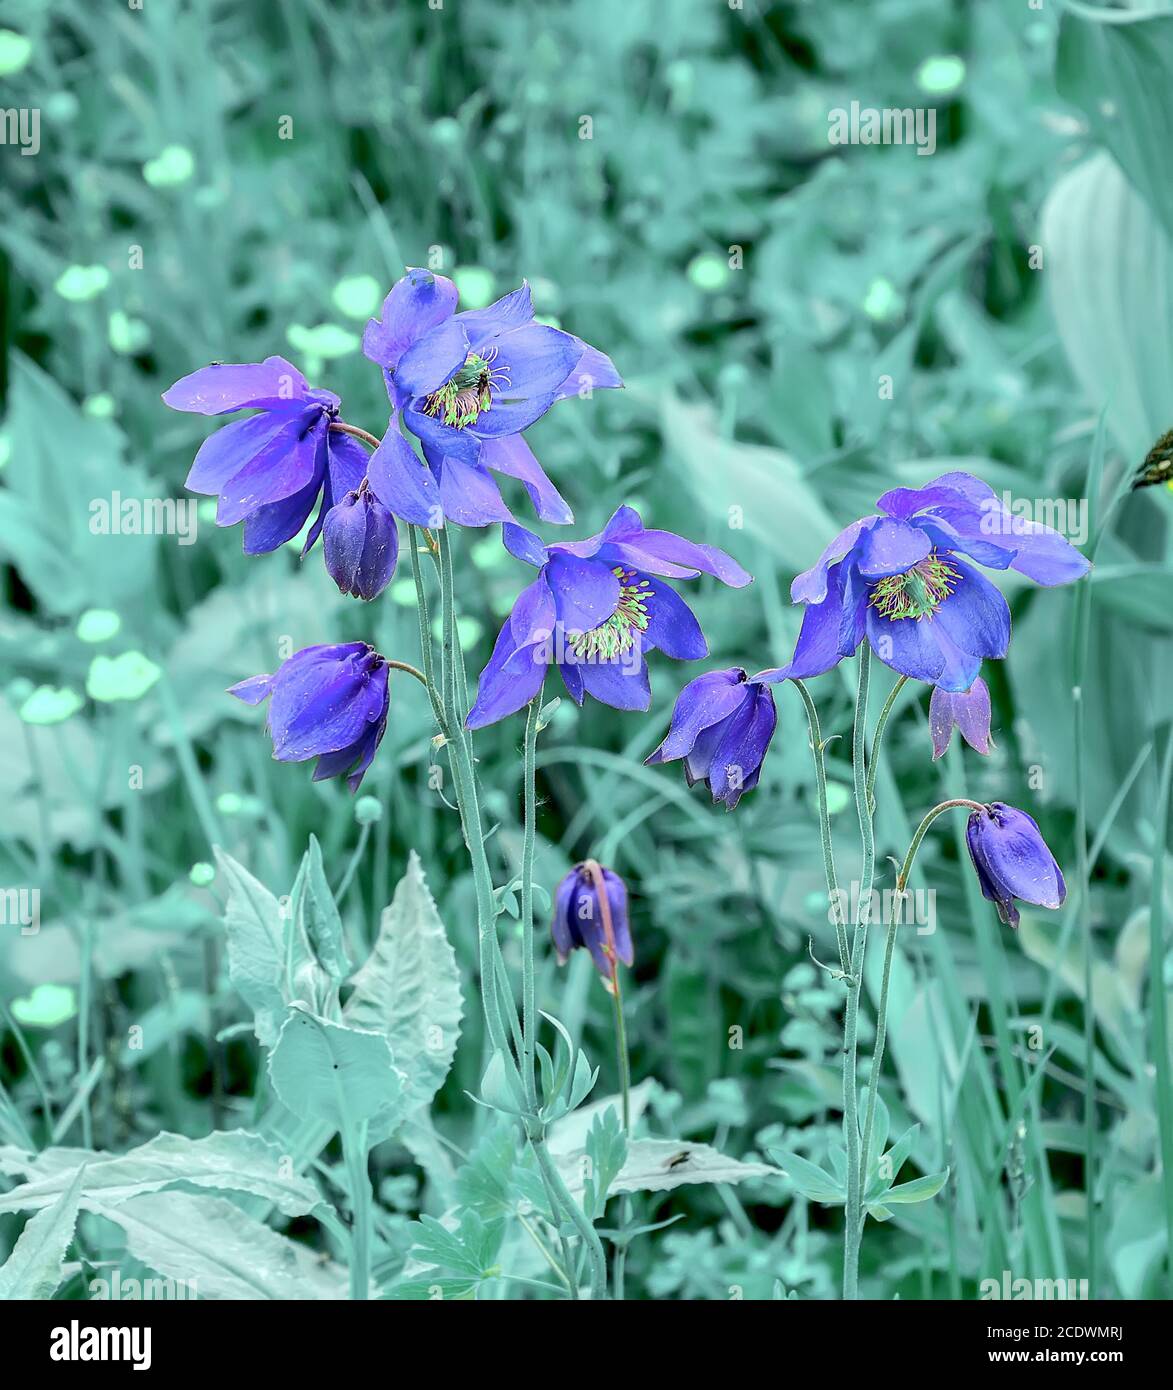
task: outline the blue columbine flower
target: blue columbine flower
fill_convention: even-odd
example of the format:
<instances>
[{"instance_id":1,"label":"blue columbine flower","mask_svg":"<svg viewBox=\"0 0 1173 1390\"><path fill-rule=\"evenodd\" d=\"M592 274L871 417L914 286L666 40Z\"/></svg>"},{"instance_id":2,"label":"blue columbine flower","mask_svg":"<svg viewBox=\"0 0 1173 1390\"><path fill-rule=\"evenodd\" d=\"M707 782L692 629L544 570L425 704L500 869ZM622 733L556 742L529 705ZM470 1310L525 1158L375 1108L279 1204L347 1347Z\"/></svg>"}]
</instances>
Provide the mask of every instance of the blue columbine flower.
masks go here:
<instances>
[{"instance_id":1,"label":"blue columbine flower","mask_svg":"<svg viewBox=\"0 0 1173 1390\"><path fill-rule=\"evenodd\" d=\"M984 896L995 903L1001 922L1016 929L1020 919L1015 899L1055 910L1065 901L1066 891L1062 872L1043 839L1037 823L1027 813L1000 802L995 802L971 813L967 825L967 846Z\"/></svg>"},{"instance_id":2,"label":"blue columbine flower","mask_svg":"<svg viewBox=\"0 0 1173 1390\"><path fill-rule=\"evenodd\" d=\"M1004 657L1010 638L1010 614L1005 598L963 555L990 569L1012 568L1046 587L1073 582L1087 573L1091 565L1059 532L1009 513L988 485L964 472L945 473L922 489L898 488L884 494L877 503L883 513L855 521L830 543L815 566L795 579L791 591L793 601L807 605L794 655L787 666L760 673L757 679L769 682L820 675L854 652L864 637L880 659L900 673L955 693L971 689L983 659Z\"/></svg>"},{"instance_id":3,"label":"blue columbine flower","mask_svg":"<svg viewBox=\"0 0 1173 1390\"><path fill-rule=\"evenodd\" d=\"M259 413L226 425L203 442L185 483L194 492L218 496L216 523L225 527L244 521L243 548L247 554L269 553L300 532L320 495L323 502L303 548L303 555L313 546L334 500L359 487L367 467L367 454L354 438L328 428L339 412L340 399L328 391L311 389L302 374L287 360L275 355L260 363L209 365L179 380L162 397L173 410L218 416L251 407Z\"/></svg>"},{"instance_id":4,"label":"blue columbine flower","mask_svg":"<svg viewBox=\"0 0 1173 1390\"><path fill-rule=\"evenodd\" d=\"M370 602L386 588L395 571L399 545L397 525L394 517L376 498L364 480L359 489L349 493L328 512L323 529L323 551L326 569L342 592Z\"/></svg>"},{"instance_id":5,"label":"blue columbine flower","mask_svg":"<svg viewBox=\"0 0 1173 1390\"><path fill-rule=\"evenodd\" d=\"M631 966L633 962L633 947L628 916L628 898L626 886L618 874L592 861L587 861L576 866L561 882L556 890L551 932L560 965L565 963L573 949L582 948L589 950L596 967L609 983L613 978L618 962Z\"/></svg>"},{"instance_id":6,"label":"blue columbine flower","mask_svg":"<svg viewBox=\"0 0 1173 1390\"><path fill-rule=\"evenodd\" d=\"M363 340L364 354L383 368L393 412L387 436L371 462L371 483L383 502L399 515L420 525L440 526L445 519L470 527L513 520L490 470L521 480L542 520L562 524L573 521L572 513L521 435L560 398L623 385L609 358L571 334L536 322L527 283L484 309L456 313L457 291L453 281L422 269L412 269L393 286L382 307L382 318L369 321ZM399 431L399 420L420 439L430 471L424 471Z\"/></svg>"},{"instance_id":7,"label":"blue columbine flower","mask_svg":"<svg viewBox=\"0 0 1173 1390\"><path fill-rule=\"evenodd\" d=\"M345 775L352 792L357 790L385 731L389 704L388 669L384 658L366 643L333 644L304 648L285 661L274 675L257 675L230 688L229 692L251 706L271 697L267 723L277 760L295 762L317 757L314 781Z\"/></svg>"},{"instance_id":8,"label":"blue columbine flower","mask_svg":"<svg viewBox=\"0 0 1173 1390\"><path fill-rule=\"evenodd\" d=\"M954 727L958 728L966 742L980 754L987 755L990 747L991 703L988 687L982 678L977 677L967 692L950 692L934 686L930 701L929 719L934 761L940 758L948 749Z\"/></svg>"},{"instance_id":9,"label":"blue columbine flower","mask_svg":"<svg viewBox=\"0 0 1173 1390\"><path fill-rule=\"evenodd\" d=\"M776 728L777 716L772 690L758 681L748 681L745 670L734 668L700 675L683 688L675 705L668 734L658 748L644 761L652 765L682 758L688 786L703 780L712 792L714 803L723 802L729 811L737 805L741 795L757 786L763 761Z\"/></svg>"},{"instance_id":10,"label":"blue columbine flower","mask_svg":"<svg viewBox=\"0 0 1173 1390\"><path fill-rule=\"evenodd\" d=\"M503 526L503 541L512 554L541 570L536 581L522 592L498 637L490 660L481 675L476 702L467 719L468 728L482 727L515 712L536 695L550 666L556 665L572 698L580 705L587 694L618 709L646 710L651 700L644 652L655 648L676 659L701 659L708 653L707 643L694 614L664 579L694 578L703 571L736 588L752 579L729 555L713 546L693 543L670 532L645 529L638 513L626 505L615 512L602 532L587 540L545 546L535 535L514 523Z\"/></svg>"}]
</instances>

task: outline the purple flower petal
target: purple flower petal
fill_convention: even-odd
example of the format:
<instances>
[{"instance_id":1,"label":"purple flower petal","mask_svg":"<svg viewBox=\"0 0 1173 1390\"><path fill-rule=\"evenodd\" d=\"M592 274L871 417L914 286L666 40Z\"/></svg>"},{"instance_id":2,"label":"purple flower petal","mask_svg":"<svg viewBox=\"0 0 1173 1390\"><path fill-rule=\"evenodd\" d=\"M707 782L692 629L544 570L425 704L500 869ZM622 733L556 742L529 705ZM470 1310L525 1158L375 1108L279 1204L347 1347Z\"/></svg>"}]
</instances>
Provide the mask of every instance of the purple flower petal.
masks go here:
<instances>
[{"instance_id":1,"label":"purple flower petal","mask_svg":"<svg viewBox=\"0 0 1173 1390\"><path fill-rule=\"evenodd\" d=\"M644 761L648 764L658 764L683 757L690 752L702 731L723 721L740 706L745 697L746 672L739 667L702 674L683 687L675 704L668 733L657 749Z\"/></svg>"},{"instance_id":2,"label":"purple flower petal","mask_svg":"<svg viewBox=\"0 0 1173 1390\"><path fill-rule=\"evenodd\" d=\"M647 601L648 624L644 632L644 646L662 651L665 655L678 660L691 660L700 659L708 655L708 645L697 619L683 599L667 583L636 572L636 579L646 579L653 594Z\"/></svg>"},{"instance_id":3,"label":"purple flower petal","mask_svg":"<svg viewBox=\"0 0 1173 1390\"><path fill-rule=\"evenodd\" d=\"M486 439L481 446L481 466L521 480L525 486L539 518L554 524L569 524L573 522L573 512L545 473L529 446L520 435L496 439Z\"/></svg>"},{"instance_id":4,"label":"purple flower petal","mask_svg":"<svg viewBox=\"0 0 1173 1390\"><path fill-rule=\"evenodd\" d=\"M794 603L822 603L827 594L829 570L850 552L857 542L861 534L874 525L879 518L871 516L852 523L837 535L827 546L814 566L796 577L791 586L791 598Z\"/></svg>"},{"instance_id":5,"label":"purple flower petal","mask_svg":"<svg viewBox=\"0 0 1173 1390\"><path fill-rule=\"evenodd\" d=\"M948 748L954 727L959 727L966 742L980 754L988 755L990 745L991 701L986 683L979 676L966 692L950 692L935 686L930 701L929 723L933 746L933 761L939 759Z\"/></svg>"},{"instance_id":6,"label":"purple flower petal","mask_svg":"<svg viewBox=\"0 0 1173 1390\"><path fill-rule=\"evenodd\" d=\"M1000 659L1006 655L1010 641L1011 619L1007 602L999 590L977 570L954 556L950 562L959 576L953 590L927 622L938 624L945 633L962 651L978 657Z\"/></svg>"},{"instance_id":7,"label":"purple flower petal","mask_svg":"<svg viewBox=\"0 0 1173 1390\"><path fill-rule=\"evenodd\" d=\"M392 288L382 304L381 319L369 320L363 338L363 352L368 359L387 369L395 369L405 351L420 337L453 315L457 300L457 288L451 280L420 268L411 268Z\"/></svg>"},{"instance_id":8,"label":"purple flower petal","mask_svg":"<svg viewBox=\"0 0 1173 1390\"><path fill-rule=\"evenodd\" d=\"M261 674L247 679L230 687L227 692L251 706L257 706L272 693L272 686L273 676L265 674Z\"/></svg>"},{"instance_id":9,"label":"purple flower petal","mask_svg":"<svg viewBox=\"0 0 1173 1390\"><path fill-rule=\"evenodd\" d=\"M242 541L243 553L249 555L267 554L284 544L300 532L313 508L321 487L321 477L316 474L303 489L289 497L260 507L244 518Z\"/></svg>"},{"instance_id":10,"label":"purple flower petal","mask_svg":"<svg viewBox=\"0 0 1173 1390\"><path fill-rule=\"evenodd\" d=\"M164 393L162 399L171 409L207 415L218 415L244 408L278 409L302 400L309 390L307 381L297 368L280 356L272 356L259 363L237 364L215 364L198 370L182 378Z\"/></svg>"},{"instance_id":11,"label":"purple flower petal","mask_svg":"<svg viewBox=\"0 0 1173 1390\"><path fill-rule=\"evenodd\" d=\"M555 551L550 555L545 572L555 603L557 616L563 630L567 634L588 632L601 625L615 613L620 597L620 582L609 567L597 561L582 559Z\"/></svg>"},{"instance_id":12,"label":"purple flower petal","mask_svg":"<svg viewBox=\"0 0 1173 1390\"><path fill-rule=\"evenodd\" d=\"M765 755L776 728L777 716L773 695L768 686L756 685L749 686L749 695L739 710L725 723L710 766L707 779L715 802L724 802L728 811L735 808L744 792L751 790L757 785Z\"/></svg>"},{"instance_id":13,"label":"purple flower petal","mask_svg":"<svg viewBox=\"0 0 1173 1390\"><path fill-rule=\"evenodd\" d=\"M368 460L367 471L370 487L383 505L406 521L420 526L437 527L443 525L443 510L439 487L428 468L422 463L399 431L396 420L393 416L383 440Z\"/></svg>"},{"instance_id":14,"label":"purple flower petal","mask_svg":"<svg viewBox=\"0 0 1173 1390\"><path fill-rule=\"evenodd\" d=\"M542 685L549 663L549 645L555 623L554 600L543 573L523 591L498 635L491 658L480 675L476 700L466 720L466 727L476 729L495 722L519 710L535 696Z\"/></svg>"},{"instance_id":15,"label":"purple flower petal","mask_svg":"<svg viewBox=\"0 0 1173 1390\"><path fill-rule=\"evenodd\" d=\"M465 328L470 344L470 350L478 352L498 336L516 329L531 321L534 313L530 288L526 281L521 286L483 309L463 311L456 316Z\"/></svg>"},{"instance_id":16,"label":"purple flower petal","mask_svg":"<svg viewBox=\"0 0 1173 1390\"><path fill-rule=\"evenodd\" d=\"M457 318L447 320L418 338L402 355L394 372L394 381L398 392L407 398L418 398L436 391L465 363L469 350L467 334Z\"/></svg>"},{"instance_id":17,"label":"purple flower petal","mask_svg":"<svg viewBox=\"0 0 1173 1390\"><path fill-rule=\"evenodd\" d=\"M265 446L277 432L302 418L302 410L266 412L223 425L205 440L197 453L185 482L187 490L207 495L217 495L228 481L245 467Z\"/></svg>"},{"instance_id":18,"label":"purple flower petal","mask_svg":"<svg viewBox=\"0 0 1173 1390\"><path fill-rule=\"evenodd\" d=\"M580 355L572 370L555 392L555 399L560 400L572 395L588 399L595 390L622 388L624 384L612 361L606 354L576 338L575 342L581 349Z\"/></svg>"},{"instance_id":19,"label":"purple flower petal","mask_svg":"<svg viewBox=\"0 0 1173 1390\"><path fill-rule=\"evenodd\" d=\"M597 700L618 709L644 711L650 706L650 689L646 664L638 648L632 648L623 660L607 662L581 662L576 665L585 691Z\"/></svg>"},{"instance_id":20,"label":"purple flower petal","mask_svg":"<svg viewBox=\"0 0 1173 1390\"><path fill-rule=\"evenodd\" d=\"M516 523L505 523L502 527L502 540L506 550L516 558L539 568L544 565L549 557L546 547L534 533Z\"/></svg>"},{"instance_id":21,"label":"purple flower petal","mask_svg":"<svg viewBox=\"0 0 1173 1390\"><path fill-rule=\"evenodd\" d=\"M287 420L272 434L248 463L221 487L217 511L217 525L233 525L261 506L287 498L307 487L324 466L325 417L314 410Z\"/></svg>"},{"instance_id":22,"label":"purple flower petal","mask_svg":"<svg viewBox=\"0 0 1173 1390\"><path fill-rule=\"evenodd\" d=\"M457 458L449 456L444 458L439 477L440 494L446 520L460 525L477 527L500 522L513 522L512 514L505 503L496 483L488 472L479 466L471 465Z\"/></svg>"},{"instance_id":23,"label":"purple flower petal","mask_svg":"<svg viewBox=\"0 0 1173 1390\"><path fill-rule=\"evenodd\" d=\"M755 681L771 684L787 679L803 679L824 673L838 664L845 654L839 647L843 612L844 562L840 562L828 568L826 593L820 602L811 602L806 606L795 650L790 662L785 666L766 670L753 677ZM873 610L868 609L869 622Z\"/></svg>"},{"instance_id":24,"label":"purple flower petal","mask_svg":"<svg viewBox=\"0 0 1173 1390\"><path fill-rule=\"evenodd\" d=\"M922 531L904 522L882 517L862 533L855 549L860 575L869 580L905 573L930 555L932 544Z\"/></svg>"}]
</instances>

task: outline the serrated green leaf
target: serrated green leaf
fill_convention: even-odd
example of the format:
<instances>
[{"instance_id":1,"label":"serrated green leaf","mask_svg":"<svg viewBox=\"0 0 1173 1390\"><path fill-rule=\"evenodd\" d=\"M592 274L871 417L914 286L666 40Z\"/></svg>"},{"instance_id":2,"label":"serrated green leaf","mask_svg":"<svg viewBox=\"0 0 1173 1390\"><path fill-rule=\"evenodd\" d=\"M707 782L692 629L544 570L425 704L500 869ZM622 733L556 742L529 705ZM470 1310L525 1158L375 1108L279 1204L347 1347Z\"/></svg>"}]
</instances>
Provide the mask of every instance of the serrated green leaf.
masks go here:
<instances>
[{"instance_id":1,"label":"serrated green leaf","mask_svg":"<svg viewBox=\"0 0 1173 1390\"><path fill-rule=\"evenodd\" d=\"M44 1300L50 1298L64 1277L64 1257L72 1240L76 1224L85 1169L83 1164L57 1201L39 1211L28 1221L8 1259L0 1270L0 1300Z\"/></svg>"},{"instance_id":2,"label":"serrated green leaf","mask_svg":"<svg viewBox=\"0 0 1173 1390\"><path fill-rule=\"evenodd\" d=\"M459 968L424 877L419 857L411 851L406 872L396 888L391 905L384 911L377 940L369 958L353 978L354 989L343 1011L343 1020L353 1026L384 1033L406 1080L408 1108L430 1104L449 1072L459 1037L462 1008Z\"/></svg>"}]
</instances>

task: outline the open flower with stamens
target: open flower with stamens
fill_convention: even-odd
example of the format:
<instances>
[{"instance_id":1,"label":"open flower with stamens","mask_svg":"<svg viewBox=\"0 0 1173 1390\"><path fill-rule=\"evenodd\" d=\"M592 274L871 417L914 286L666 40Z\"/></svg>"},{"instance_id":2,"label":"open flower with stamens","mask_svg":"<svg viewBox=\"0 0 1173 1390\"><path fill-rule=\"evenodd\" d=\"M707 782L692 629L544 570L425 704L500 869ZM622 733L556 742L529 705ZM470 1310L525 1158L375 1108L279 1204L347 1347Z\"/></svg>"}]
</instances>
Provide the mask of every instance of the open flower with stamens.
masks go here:
<instances>
[{"instance_id":1,"label":"open flower with stamens","mask_svg":"<svg viewBox=\"0 0 1173 1390\"><path fill-rule=\"evenodd\" d=\"M446 521L475 526L513 520L491 473L503 473L524 483L540 519L564 525L574 520L570 510L521 435L559 399L623 385L610 359L572 334L536 322L527 283L484 309L456 313L457 289L450 279L419 268L410 270L390 289L379 318L369 322L363 340L365 356L382 367L394 412L386 439L371 463L371 483L382 503L407 520L435 527ZM421 466L399 430L400 420L421 442L428 468Z\"/></svg>"},{"instance_id":2,"label":"open flower with stamens","mask_svg":"<svg viewBox=\"0 0 1173 1390\"><path fill-rule=\"evenodd\" d=\"M584 541L545 545L534 534L515 524L503 525L503 541L512 554L539 569L538 578L522 592L497 639L492 656L481 675L476 701L466 723L471 729L490 724L520 709L538 693L549 667L556 665L572 698L581 705L586 694L617 709L646 710L651 701L645 653L656 648L675 659L700 659L709 649L695 616L666 580L694 578L705 572L736 588L752 579L730 556L716 547L694 543L670 532L646 529L637 511L620 506L601 533Z\"/></svg>"},{"instance_id":3,"label":"open flower with stamens","mask_svg":"<svg viewBox=\"0 0 1173 1390\"><path fill-rule=\"evenodd\" d=\"M983 659L1004 657L1010 638L1010 612L1004 596L975 566L1015 570L1044 586L1073 583L1089 571L1090 562L1057 531L1009 512L989 486L969 474L953 471L920 488L898 488L885 493L877 503L882 512L852 523L829 544L816 565L793 580L792 601L807 605L793 657L786 666L762 672L755 679L766 683L821 674L852 654L865 638L880 660L905 676L928 682L949 693L971 689Z\"/></svg>"},{"instance_id":4,"label":"open flower with stamens","mask_svg":"<svg viewBox=\"0 0 1173 1390\"><path fill-rule=\"evenodd\" d=\"M216 525L229 526L244 521L243 548L248 555L271 552L299 533L320 497L321 506L303 547L303 554L312 547L334 502L361 484L367 465L367 452L354 438L330 428L339 412L340 399L329 391L311 388L302 373L286 360L276 355L260 363L214 364L183 377L165 392L162 400L174 410L207 415L222 415L248 408L258 412L222 427L202 444L184 484L193 492L218 496Z\"/></svg>"}]
</instances>

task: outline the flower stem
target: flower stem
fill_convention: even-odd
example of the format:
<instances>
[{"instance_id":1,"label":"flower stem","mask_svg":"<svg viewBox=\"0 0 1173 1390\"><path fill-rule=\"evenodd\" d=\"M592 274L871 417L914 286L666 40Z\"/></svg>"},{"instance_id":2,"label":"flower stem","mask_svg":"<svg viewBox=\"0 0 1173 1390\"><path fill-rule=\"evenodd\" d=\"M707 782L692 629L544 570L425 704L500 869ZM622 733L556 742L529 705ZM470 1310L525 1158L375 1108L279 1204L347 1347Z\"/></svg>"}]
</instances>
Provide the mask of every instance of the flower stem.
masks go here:
<instances>
[{"instance_id":1,"label":"flower stem","mask_svg":"<svg viewBox=\"0 0 1173 1390\"><path fill-rule=\"evenodd\" d=\"M350 1283L350 1299L366 1301L369 1297L371 1254L370 1242L372 1222L372 1193L368 1167L368 1146L367 1142L368 1122L364 1120L357 1126L345 1126L341 1135L351 1201L353 1224L349 1267Z\"/></svg>"},{"instance_id":2,"label":"flower stem","mask_svg":"<svg viewBox=\"0 0 1173 1390\"><path fill-rule=\"evenodd\" d=\"M592 1301L600 1301L606 1298L606 1260L600 1239L592 1223L581 1206L574 1200L549 1152L544 1135L532 1140L531 1144L545 1181L576 1228L588 1253L591 1271L590 1277Z\"/></svg>"},{"instance_id":3,"label":"flower stem","mask_svg":"<svg viewBox=\"0 0 1173 1390\"><path fill-rule=\"evenodd\" d=\"M798 690L805 706L815 771L818 811L824 870L833 922L836 930L841 972L845 976L849 975L848 942L841 898L839 894L827 797L827 784L820 722L815 704L803 681L797 679L792 682Z\"/></svg>"},{"instance_id":4,"label":"flower stem","mask_svg":"<svg viewBox=\"0 0 1173 1390\"><path fill-rule=\"evenodd\" d=\"M363 441L374 449L379 448L381 441L374 435L358 427L345 422L335 420L330 423L329 430L350 435Z\"/></svg>"},{"instance_id":5,"label":"flower stem","mask_svg":"<svg viewBox=\"0 0 1173 1390\"><path fill-rule=\"evenodd\" d=\"M537 1019L536 1014L533 903L533 880L536 832L536 744L541 704L541 688L527 706L523 761L524 765L523 786L524 813L521 892L522 954L522 1022L523 1056L522 1079L528 1102L535 1107L537 1098L534 1071Z\"/></svg>"},{"instance_id":6,"label":"flower stem","mask_svg":"<svg viewBox=\"0 0 1173 1390\"><path fill-rule=\"evenodd\" d=\"M844 1242L843 1297L849 1301L858 1298L858 1271L862 1222L862 1200L859 1164L860 1137L857 1108L857 1028L874 867L874 838L871 808L868 801L865 738L870 669L870 648L865 641L860 647L858 662L858 680L853 737L853 773L855 802L862 846L860 892L849 962L850 980L844 1028L843 1095L847 1167L846 1219Z\"/></svg>"},{"instance_id":7,"label":"flower stem","mask_svg":"<svg viewBox=\"0 0 1173 1390\"><path fill-rule=\"evenodd\" d=\"M879 761L879 753L889 716L900 692L909 678L901 675L894 685L881 709L874 733L868 765L866 787L869 807L874 814L875 798L874 793Z\"/></svg>"},{"instance_id":8,"label":"flower stem","mask_svg":"<svg viewBox=\"0 0 1173 1390\"><path fill-rule=\"evenodd\" d=\"M618 1066L620 1082L623 1132L626 1138L630 1139L630 1058L626 1035L622 991L618 960L612 962L612 992ZM615 1244L613 1267L613 1298L618 1301L624 1300L627 1241L625 1236ZM631 1219L631 1198L625 1194L621 1201L621 1226L626 1229Z\"/></svg>"},{"instance_id":9,"label":"flower stem","mask_svg":"<svg viewBox=\"0 0 1173 1390\"><path fill-rule=\"evenodd\" d=\"M897 876L896 889L898 893L902 893L907 883L915 857L927 831L936 819L950 809L965 807L972 811L984 811L986 806L966 798L952 798L940 802L927 813L918 826Z\"/></svg>"}]
</instances>

